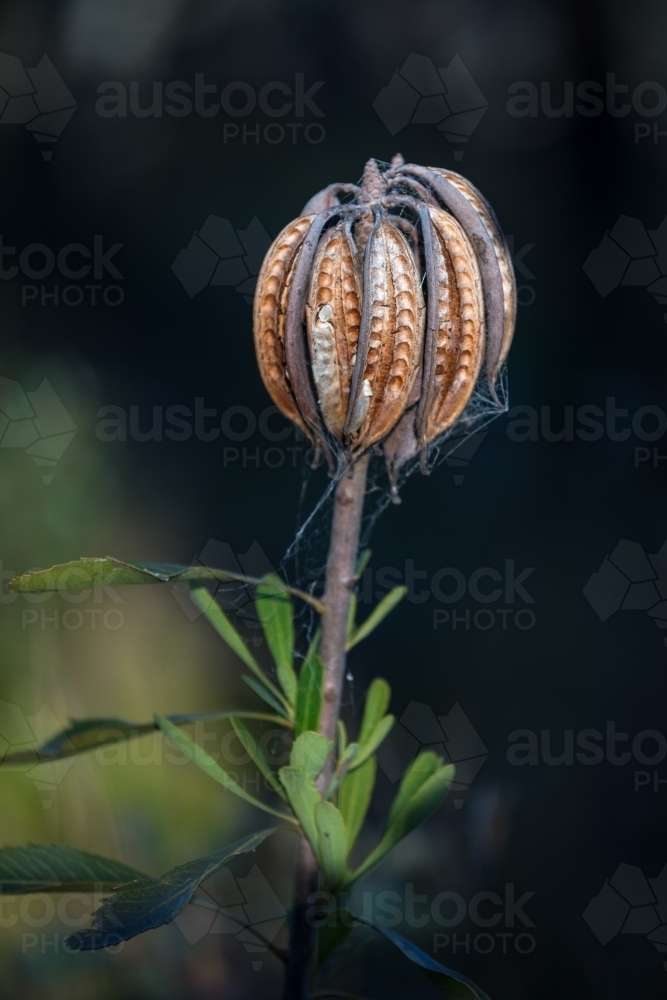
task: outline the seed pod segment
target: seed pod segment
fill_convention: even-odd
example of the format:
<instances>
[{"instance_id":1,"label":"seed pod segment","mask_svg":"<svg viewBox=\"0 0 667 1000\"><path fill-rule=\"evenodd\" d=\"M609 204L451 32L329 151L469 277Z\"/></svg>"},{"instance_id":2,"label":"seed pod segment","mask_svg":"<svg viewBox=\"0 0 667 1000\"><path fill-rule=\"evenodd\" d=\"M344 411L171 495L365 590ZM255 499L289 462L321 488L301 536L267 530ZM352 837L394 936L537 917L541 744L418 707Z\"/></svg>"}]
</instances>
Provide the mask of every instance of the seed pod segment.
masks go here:
<instances>
[{"instance_id":1,"label":"seed pod segment","mask_svg":"<svg viewBox=\"0 0 667 1000\"><path fill-rule=\"evenodd\" d=\"M310 228L314 215L298 218L285 227L272 244L264 259L257 283L254 301L254 338L256 355L261 376L265 386L274 403L286 417L296 424L305 435L312 436L302 416L294 396L287 371L285 348L285 318L287 297L290 289L294 266L304 238Z\"/></svg>"},{"instance_id":2,"label":"seed pod segment","mask_svg":"<svg viewBox=\"0 0 667 1000\"><path fill-rule=\"evenodd\" d=\"M345 430L353 455L362 452L387 435L403 413L419 370L424 332L424 303L419 272L407 240L391 222L378 215L367 244L364 271L362 315L358 352Z\"/></svg>"},{"instance_id":3,"label":"seed pod segment","mask_svg":"<svg viewBox=\"0 0 667 1000\"><path fill-rule=\"evenodd\" d=\"M361 293L356 248L351 236L349 224L341 222L327 233L321 241L314 261L308 299L306 306L306 323L313 378L323 419L328 429L341 441L348 407L353 366L357 351L360 323Z\"/></svg>"}]
</instances>

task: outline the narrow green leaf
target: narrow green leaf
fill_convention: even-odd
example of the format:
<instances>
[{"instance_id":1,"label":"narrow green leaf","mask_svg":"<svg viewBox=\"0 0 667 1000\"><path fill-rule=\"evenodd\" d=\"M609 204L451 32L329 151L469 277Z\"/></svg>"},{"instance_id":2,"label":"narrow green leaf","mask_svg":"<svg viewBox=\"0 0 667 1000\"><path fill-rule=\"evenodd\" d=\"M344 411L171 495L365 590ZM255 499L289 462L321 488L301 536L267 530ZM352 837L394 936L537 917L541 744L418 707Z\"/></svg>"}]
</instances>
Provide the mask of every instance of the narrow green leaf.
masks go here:
<instances>
[{"instance_id":1,"label":"narrow green leaf","mask_svg":"<svg viewBox=\"0 0 667 1000\"><path fill-rule=\"evenodd\" d=\"M351 768L351 765L359 751L359 745L355 742L347 746L344 752L339 759L333 776L328 786L324 797L329 801L333 798L345 776Z\"/></svg>"},{"instance_id":2,"label":"narrow green leaf","mask_svg":"<svg viewBox=\"0 0 667 1000\"><path fill-rule=\"evenodd\" d=\"M314 731L318 730L322 701L323 664L316 651L306 657L300 671L296 703L295 736L309 730Z\"/></svg>"},{"instance_id":3,"label":"narrow green leaf","mask_svg":"<svg viewBox=\"0 0 667 1000\"><path fill-rule=\"evenodd\" d=\"M156 721L164 734L170 742L222 786L247 802L283 820L290 819L285 814L269 806L250 795L236 782L232 779L216 761L184 733L162 716L156 715Z\"/></svg>"},{"instance_id":4,"label":"narrow green leaf","mask_svg":"<svg viewBox=\"0 0 667 1000\"><path fill-rule=\"evenodd\" d=\"M285 794L276 775L263 755L259 746L253 736L240 717L232 716L230 720L233 728L236 734L247 753L249 754L271 787L281 798L285 799Z\"/></svg>"},{"instance_id":5,"label":"narrow green leaf","mask_svg":"<svg viewBox=\"0 0 667 1000\"><path fill-rule=\"evenodd\" d=\"M315 854L319 858L319 841L318 832L315 820L315 808L322 798L313 781L302 770L291 767L284 767L279 770L280 779L287 794L289 803L298 820L303 832L309 841Z\"/></svg>"},{"instance_id":6,"label":"narrow green leaf","mask_svg":"<svg viewBox=\"0 0 667 1000\"><path fill-rule=\"evenodd\" d=\"M241 675L242 679L262 700L285 718L289 718L289 711L282 702L279 702L267 688L255 678L245 674Z\"/></svg>"},{"instance_id":7,"label":"narrow green leaf","mask_svg":"<svg viewBox=\"0 0 667 1000\"><path fill-rule=\"evenodd\" d=\"M360 917L355 916L355 920L379 932L396 947L400 950L409 961L425 970L433 982L448 1000L489 1000L488 995L466 977L444 966L426 953L411 941L389 928Z\"/></svg>"},{"instance_id":8,"label":"narrow green leaf","mask_svg":"<svg viewBox=\"0 0 667 1000\"><path fill-rule=\"evenodd\" d=\"M185 907L202 881L209 877L238 855L252 851L279 827L252 834L215 853L172 868L157 878L143 876L118 888L114 895L105 900L93 916L91 928L81 930L69 936L66 943L70 949L85 951L105 948L172 921Z\"/></svg>"},{"instance_id":9,"label":"narrow green leaf","mask_svg":"<svg viewBox=\"0 0 667 1000\"><path fill-rule=\"evenodd\" d=\"M144 584L150 584L212 579L222 582L236 582L257 586L265 582L260 579L224 570L196 565L187 566L167 563L154 563L138 561L128 562L109 557L97 558L84 557L64 564L59 564L45 570L38 570L17 576L9 582L10 590L17 592L75 591L96 587ZM323 603L302 590L291 587L275 576L275 586L309 604L321 614L325 612Z\"/></svg>"},{"instance_id":10,"label":"narrow green leaf","mask_svg":"<svg viewBox=\"0 0 667 1000\"><path fill-rule=\"evenodd\" d=\"M344 819L340 812L330 801L320 801L315 808L315 822L317 827L319 839L319 856L324 877L324 885L325 891L336 892L341 888L349 874L346 861L348 853L348 839Z\"/></svg>"},{"instance_id":11,"label":"narrow green leaf","mask_svg":"<svg viewBox=\"0 0 667 1000\"><path fill-rule=\"evenodd\" d=\"M448 791L454 776L455 769L451 764L440 768L426 780L387 827L380 842L351 876L350 881L355 881L365 875L373 868L392 850L395 845L429 817L440 805Z\"/></svg>"},{"instance_id":12,"label":"narrow green leaf","mask_svg":"<svg viewBox=\"0 0 667 1000\"><path fill-rule=\"evenodd\" d=\"M402 779L397 793L392 804L387 820L387 826L391 825L398 814L402 812L408 802L424 783L430 777L437 771L442 764L442 758L431 751L423 751L413 760Z\"/></svg>"},{"instance_id":13,"label":"narrow green leaf","mask_svg":"<svg viewBox=\"0 0 667 1000\"><path fill-rule=\"evenodd\" d=\"M375 757L370 757L361 767L348 773L343 780L339 790L338 807L344 819L348 833L348 840L350 851L354 845L360 832L367 814L376 780L377 763Z\"/></svg>"},{"instance_id":14,"label":"narrow green leaf","mask_svg":"<svg viewBox=\"0 0 667 1000\"><path fill-rule=\"evenodd\" d=\"M374 731L378 723L386 713L391 697L391 689L387 681L382 678L375 678L370 685L366 697L362 722L358 739L359 743L363 745Z\"/></svg>"},{"instance_id":15,"label":"narrow green leaf","mask_svg":"<svg viewBox=\"0 0 667 1000\"><path fill-rule=\"evenodd\" d=\"M348 736L346 727L343 720L339 719L337 723L338 753L339 758L342 757L348 744Z\"/></svg>"},{"instance_id":16,"label":"narrow green leaf","mask_svg":"<svg viewBox=\"0 0 667 1000\"><path fill-rule=\"evenodd\" d=\"M252 671L259 680L274 696L277 700L287 704L282 694L265 673L228 617L203 583L189 583L190 597L198 608L203 612L207 619L226 643Z\"/></svg>"},{"instance_id":17,"label":"narrow green leaf","mask_svg":"<svg viewBox=\"0 0 667 1000\"><path fill-rule=\"evenodd\" d=\"M6 847L0 849L0 895L42 892L109 891L120 884L144 877L142 873L120 862L90 854L68 846L53 845L49 846L31 845L24 847Z\"/></svg>"},{"instance_id":18,"label":"narrow green leaf","mask_svg":"<svg viewBox=\"0 0 667 1000\"><path fill-rule=\"evenodd\" d=\"M387 736L394 725L395 719L394 715L385 715L377 724L371 733L367 738L352 761L350 766L350 770L354 770L364 764L375 752Z\"/></svg>"},{"instance_id":19,"label":"narrow green leaf","mask_svg":"<svg viewBox=\"0 0 667 1000\"><path fill-rule=\"evenodd\" d=\"M38 748L8 753L0 762L0 767L10 767L56 761L110 744L121 742L155 731L159 728L155 722L137 723L111 718L74 721L68 728L53 736ZM238 710L232 711L177 714L166 716L174 725L184 725L198 721L218 721L228 718L233 714L245 718L267 721L287 727L291 725L286 718L261 712Z\"/></svg>"},{"instance_id":20,"label":"narrow green leaf","mask_svg":"<svg viewBox=\"0 0 667 1000\"><path fill-rule=\"evenodd\" d=\"M290 767L300 769L314 781L322 770L332 748L332 743L321 734L316 732L308 731L301 734L293 743L290 758Z\"/></svg>"},{"instance_id":21,"label":"narrow green leaf","mask_svg":"<svg viewBox=\"0 0 667 1000\"><path fill-rule=\"evenodd\" d=\"M392 589L376 606L370 614L359 626L348 640L346 647L347 652L372 633L404 597L407 592L407 587L399 586Z\"/></svg>"},{"instance_id":22,"label":"narrow green leaf","mask_svg":"<svg viewBox=\"0 0 667 1000\"><path fill-rule=\"evenodd\" d=\"M293 663L294 634L292 602L279 577L272 575L267 575L257 589L255 604L271 653L275 662L279 682L290 704L294 706L296 702L298 682Z\"/></svg>"},{"instance_id":23,"label":"narrow green leaf","mask_svg":"<svg viewBox=\"0 0 667 1000\"><path fill-rule=\"evenodd\" d=\"M368 548L359 553L355 568L355 579L357 580L362 576L370 561L372 554L372 550Z\"/></svg>"},{"instance_id":24,"label":"narrow green leaf","mask_svg":"<svg viewBox=\"0 0 667 1000\"><path fill-rule=\"evenodd\" d=\"M356 626L356 618L358 602L356 594L353 592L351 595L348 613L348 617L346 633L346 641L349 643L354 634Z\"/></svg>"}]
</instances>

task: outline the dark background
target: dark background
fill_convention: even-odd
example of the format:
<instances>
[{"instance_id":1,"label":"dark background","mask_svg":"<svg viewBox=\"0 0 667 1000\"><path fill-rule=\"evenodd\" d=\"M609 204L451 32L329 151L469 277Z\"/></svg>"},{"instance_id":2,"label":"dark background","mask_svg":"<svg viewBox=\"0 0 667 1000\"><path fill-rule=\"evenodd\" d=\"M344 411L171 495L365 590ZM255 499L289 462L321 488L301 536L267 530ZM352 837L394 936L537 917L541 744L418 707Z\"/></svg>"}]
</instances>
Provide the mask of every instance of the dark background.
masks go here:
<instances>
[{"instance_id":1,"label":"dark background","mask_svg":"<svg viewBox=\"0 0 667 1000\"><path fill-rule=\"evenodd\" d=\"M304 465L267 468L268 440L257 430L244 441L102 441L96 431L102 406L138 407L143 428L155 407L190 406L198 396L220 415L235 405L259 415L269 404L253 359L250 307L233 287L207 287L190 298L170 266L211 213L243 230L256 215L272 239L316 190L335 180L356 181L369 156L446 166L463 172L488 196L517 251L531 243L518 274L524 296L509 364L509 405L547 409L548 428L562 428L566 407L617 405L632 414L645 405L666 410L667 330L661 304L641 285L599 294L581 266L622 214L656 230L667 213L664 169L667 114L511 116L508 90L515 81L549 82L556 107L567 81L603 81L609 72L631 92L646 80L667 86L664 7L656 2L334 2L87 0L45 3L8 0L0 18L0 49L33 68L47 52L78 104L47 162L27 128L0 122L2 237L4 246L90 244L96 234L123 247L114 257L125 299L120 306L22 302L22 284L68 285L59 274L33 283L20 276L0 282L3 319L0 374L32 392L46 377L78 427L48 486L30 457L19 449L0 450L3 568L14 572L90 553L189 563L213 539L242 554L256 541L275 567L294 537ZM665 438L584 441L512 440L512 413L496 419L468 466L439 465L430 477L412 476L372 531L373 571L393 566L403 578L407 559L430 577L445 566L468 577L479 567L533 567L525 585L534 603L477 603L468 593L454 604L406 601L351 658L353 701L379 672L392 683L397 716L414 700L445 714L458 701L490 753L459 810L449 802L372 881L373 890L413 884L430 898L445 890L535 893L527 905L535 949L518 955L513 943L522 927L490 928L514 935L483 956L474 949L479 928L467 920L454 929L470 942L436 956L476 979L493 998L616 998L665 992L663 957L643 933L600 944L581 914L622 862L655 878L666 864L664 796L665 762L512 766L506 753L513 730L549 731L553 753L561 753L565 730L603 729L610 719L621 732L666 731L667 648L646 609L620 610L603 623L581 591L623 537L656 554L667 537L664 514ZM23 604L3 603L0 696L29 717L47 702L57 719L100 711L135 716L229 704L241 690L237 670L200 623L190 625L167 594L124 594L125 629L107 633L25 625ZM38 788L22 775L1 778L6 805L0 812L2 842L69 842L158 870L215 846L254 820L190 778L130 766L113 778L78 760L57 787L52 808L43 811ZM239 941L209 936L191 948L173 927L150 933L115 956L72 956L25 944L30 924L3 932L4 996L162 998L279 996L277 964L269 957L258 974ZM97 89L104 81L139 82L142 106L148 106L153 81L193 81L199 72L220 90L234 80L258 89L270 81L323 83L313 98L323 116L269 118L257 109L246 116L100 117ZM393 137L372 104L412 52L443 66L460 56L489 105L467 143L450 143L435 124L408 124ZM384 943L351 975L348 988L378 997L435 995L428 983L393 957ZM322 124L324 140L268 143L262 130L273 121ZM263 855L286 899L290 844ZM507 629L474 627L476 610L510 608ZM261 141L222 140L229 122L259 130ZM260 468L229 456L224 447L259 449ZM517 629L511 614L527 606L535 615L534 627ZM310 502L328 486L323 471L308 475ZM403 929L432 952L432 929ZM381 774L375 822L392 787ZM316 562L323 541L317 532L304 546ZM635 771L651 772L651 784L634 791ZM434 612L445 609L451 620L434 628ZM635 126L644 122L651 134L635 142ZM637 465L635 448L649 447L651 456Z\"/></svg>"}]
</instances>

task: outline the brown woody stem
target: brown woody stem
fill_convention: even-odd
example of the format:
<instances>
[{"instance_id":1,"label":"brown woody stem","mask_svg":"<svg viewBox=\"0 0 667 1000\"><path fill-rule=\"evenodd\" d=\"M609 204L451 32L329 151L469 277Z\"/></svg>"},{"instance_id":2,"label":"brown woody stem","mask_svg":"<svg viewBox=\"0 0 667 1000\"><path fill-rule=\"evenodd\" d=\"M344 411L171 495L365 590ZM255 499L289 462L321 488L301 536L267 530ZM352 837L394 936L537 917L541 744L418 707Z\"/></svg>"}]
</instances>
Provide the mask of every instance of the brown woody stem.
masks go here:
<instances>
[{"instance_id":1,"label":"brown woody stem","mask_svg":"<svg viewBox=\"0 0 667 1000\"><path fill-rule=\"evenodd\" d=\"M369 457L364 455L340 480L336 488L326 575L320 654L324 665L324 677L320 732L330 740L335 741L345 671L347 626L351 597L353 589ZM306 1000L309 995L309 980L315 941L315 929L309 915L312 910L312 896L318 890L319 874L316 860L308 842L302 836L298 844L289 952L283 1000ZM327 786L333 773L334 757L332 753L317 782L321 790Z\"/></svg>"}]
</instances>

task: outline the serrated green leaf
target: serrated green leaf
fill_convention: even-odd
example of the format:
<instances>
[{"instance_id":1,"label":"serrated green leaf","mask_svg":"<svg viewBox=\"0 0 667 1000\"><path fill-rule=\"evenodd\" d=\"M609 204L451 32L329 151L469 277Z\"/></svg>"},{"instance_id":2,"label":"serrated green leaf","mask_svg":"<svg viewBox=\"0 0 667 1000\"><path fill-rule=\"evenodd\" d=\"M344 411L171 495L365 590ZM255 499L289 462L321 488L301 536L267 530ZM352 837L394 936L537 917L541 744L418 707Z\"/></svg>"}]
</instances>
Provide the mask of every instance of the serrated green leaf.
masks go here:
<instances>
[{"instance_id":1,"label":"serrated green leaf","mask_svg":"<svg viewBox=\"0 0 667 1000\"><path fill-rule=\"evenodd\" d=\"M326 891L335 893L342 887L349 873L346 861L348 853L348 842L347 833L343 817L339 810L329 801L320 801L315 808L315 821L318 832L319 842L319 857L324 877L324 887Z\"/></svg>"},{"instance_id":2,"label":"serrated green leaf","mask_svg":"<svg viewBox=\"0 0 667 1000\"><path fill-rule=\"evenodd\" d=\"M276 575L267 575L257 589L255 602L259 619L262 625L267 642L275 663L278 679L290 705L294 706L296 702L298 682L293 663L294 633L292 602L288 593L281 589L282 581Z\"/></svg>"},{"instance_id":3,"label":"serrated green leaf","mask_svg":"<svg viewBox=\"0 0 667 1000\"><path fill-rule=\"evenodd\" d=\"M264 757L260 748L253 736L239 716L232 716L230 720L233 728L236 734L247 753L249 754L265 778L270 786L281 798L285 799L285 794L276 775L271 768L268 762Z\"/></svg>"},{"instance_id":4,"label":"serrated green leaf","mask_svg":"<svg viewBox=\"0 0 667 1000\"><path fill-rule=\"evenodd\" d=\"M375 757L370 757L361 767L348 773L344 778L339 789L338 807L345 821L348 837L349 848L352 849L360 832L367 814L376 780L377 763Z\"/></svg>"},{"instance_id":5,"label":"serrated green leaf","mask_svg":"<svg viewBox=\"0 0 667 1000\"><path fill-rule=\"evenodd\" d=\"M391 697L391 689L387 681L382 678L375 678L370 685L366 697L363 716L358 739L359 744L363 745L374 731L378 723L386 713Z\"/></svg>"},{"instance_id":6,"label":"serrated green leaf","mask_svg":"<svg viewBox=\"0 0 667 1000\"><path fill-rule=\"evenodd\" d=\"M277 700L266 687L255 678L244 674L240 677L262 700L280 714L286 719L290 719L290 709L285 707L285 705Z\"/></svg>"},{"instance_id":7,"label":"serrated green leaf","mask_svg":"<svg viewBox=\"0 0 667 1000\"><path fill-rule=\"evenodd\" d=\"M332 743L321 734L317 732L308 731L301 734L293 743L290 758L290 767L301 770L314 781L322 770L332 748Z\"/></svg>"},{"instance_id":8,"label":"serrated green leaf","mask_svg":"<svg viewBox=\"0 0 667 1000\"><path fill-rule=\"evenodd\" d=\"M298 690L296 702L295 733L297 737L306 731L314 731L318 730L322 701L323 665L318 653L314 651L305 658L299 675Z\"/></svg>"},{"instance_id":9,"label":"serrated green leaf","mask_svg":"<svg viewBox=\"0 0 667 1000\"><path fill-rule=\"evenodd\" d=\"M375 752L390 732L395 722L395 717L392 715L385 715L377 724L360 748L350 765L350 770L354 770L364 764Z\"/></svg>"},{"instance_id":10,"label":"serrated green leaf","mask_svg":"<svg viewBox=\"0 0 667 1000\"><path fill-rule=\"evenodd\" d=\"M109 557L98 558L84 557L48 569L29 572L13 578L9 583L9 589L18 592L75 591L96 587L165 583L211 579L223 582L236 582L257 586L264 580L224 570L196 565L186 566L177 564L136 561L128 562ZM309 604L321 614L325 612L322 602L303 591L289 586L275 576L275 586Z\"/></svg>"},{"instance_id":11,"label":"serrated green leaf","mask_svg":"<svg viewBox=\"0 0 667 1000\"><path fill-rule=\"evenodd\" d=\"M0 894L6 895L41 892L109 891L120 884L144 877L142 873L120 862L90 854L68 846L53 845L49 846L29 845L25 847L6 847L0 849Z\"/></svg>"},{"instance_id":12,"label":"serrated green leaf","mask_svg":"<svg viewBox=\"0 0 667 1000\"><path fill-rule=\"evenodd\" d=\"M84 951L105 948L172 921L185 907L200 884L236 856L254 850L279 827L252 834L215 853L172 868L158 878L145 876L121 886L94 914L91 928L78 931L68 937L67 944L70 949Z\"/></svg>"},{"instance_id":13,"label":"serrated green leaf","mask_svg":"<svg viewBox=\"0 0 667 1000\"><path fill-rule=\"evenodd\" d=\"M425 782L429 778L442 766L443 761L438 755L431 751L425 751L417 755L408 768L402 779L397 793L392 804L387 820L387 826L391 825L398 814L403 811L407 803Z\"/></svg>"},{"instance_id":14,"label":"serrated green leaf","mask_svg":"<svg viewBox=\"0 0 667 1000\"><path fill-rule=\"evenodd\" d=\"M188 583L190 596L193 602L204 614L207 619L226 643L252 671L258 679L271 693L276 699L287 707L287 703L281 693L265 673L228 617L203 583L199 582L195 583Z\"/></svg>"},{"instance_id":15,"label":"serrated green leaf","mask_svg":"<svg viewBox=\"0 0 667 1000\"><path fill-rule=\"evenodd\" d=\"M111 718L74 721L68 728L50 738L37 748L9 753L0 761L0 768L52 762L108 745L142 736L159 728L155 722L139 723ZM229 718L233 714L246 718L272 722L287 727L291 725L286 718L265 713L242 710L230 711L176 714L167 716L168 720L177 726L199 721L218 721Z\"/></svg>"},{"instance_id":16,"label":"serrated green leaf","mask_svg":"<svg viewBox=\"0 0 667 1000\"><path fill-rule=\"evenodd\" d=\"M407 592L407 586L397 586L387 593L364 621L358 627L348 639L346 647L346 651L350 650L374 631L377 626L382 622L404 597Z\"/></svg>"},{"instance_id":17,"label":"serrated green leaf","mask_svg":"<svg viewBox=\"0 0 667 1000\"><path fill-rule=\"evenodd\" d=\"M427 779L388 824L380 842L353 874L350 881L354 881L367 874L373 868L392 850L395 845L429 817L440 805L448 791L454 776L455 769L451 764L440 768Z\"/></svg>"},{"instance_id":18,"label":"serrated green leaf","mask_svg":"<svg viewBox=\"0 0 667 1000\"><path fill-rule=\"evenodd\" d=\"M488 995L466 977L444 966L426 953L415 944L393 930L360 917L354 917L358 922L370 927L379 932L396 947L400 950L409 961L425 970L434 984L439 988L440 992L450 1000L489 1000Z\"/></svg>"},{"instance_id":19,"label":"serrated green leaf","mask_svg":"<svg viewBox=\"0 0 667 1000\"><path fill-rule=\"evenodd\" d=\"M319 858L319 844L318 833L315 818L315 808L322 798L312 779L305 774L303 770L291 767L284 767L279 770L280 779L286 792L289 803L298 820L304 834L310 843L315 855Z\"/></svg>"},{"instance_id":20,"label":"serrated green leaf","mask_svg":"<svg viewBox=\"0 0 667 1000\"><path fill-rule=\"evenodd\" d=\"M289 820L289 817L252 796L228 775L226 771L205 751L164 717L156 715L156 721L164 734L171 743L219 784L245 801L283 820Z\"/></svg>"}]
</instances>

